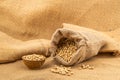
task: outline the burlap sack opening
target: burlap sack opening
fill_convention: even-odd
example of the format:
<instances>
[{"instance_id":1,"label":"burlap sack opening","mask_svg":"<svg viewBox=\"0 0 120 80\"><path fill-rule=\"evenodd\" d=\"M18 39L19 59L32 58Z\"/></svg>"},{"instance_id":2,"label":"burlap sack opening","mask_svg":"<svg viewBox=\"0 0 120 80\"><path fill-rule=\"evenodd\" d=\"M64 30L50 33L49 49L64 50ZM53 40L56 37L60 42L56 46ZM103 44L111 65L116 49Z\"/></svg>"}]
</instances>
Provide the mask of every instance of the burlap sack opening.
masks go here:
<instances>
[{"instance_id":1,"label":"burlap sack opening","mask_svg":"<svg viewBox=\"0 0 120 80\"><path fill-rule=\"evenodd\" d=\"M94 30L81 27L75 26L76 25L66 24L61 25L64 27L60 29L58 29L56 30L52 37L51 41L52 47L51 46L50 51L53 55L53 56L56 60L64 65L73 65L79 63L92 57L98 54L99 50L104 46L106 42L105 42L103 38L102 40L102 35L101 33ZM55 54L59 41L63 38L74 39L75 43L76 43L78 48L76 52L77 53L74 53L70 61L68 62L66 61L62 58L56 54ZM68 27L72 26L73 28L71 29Z\"/></svg>"}]
</instances>

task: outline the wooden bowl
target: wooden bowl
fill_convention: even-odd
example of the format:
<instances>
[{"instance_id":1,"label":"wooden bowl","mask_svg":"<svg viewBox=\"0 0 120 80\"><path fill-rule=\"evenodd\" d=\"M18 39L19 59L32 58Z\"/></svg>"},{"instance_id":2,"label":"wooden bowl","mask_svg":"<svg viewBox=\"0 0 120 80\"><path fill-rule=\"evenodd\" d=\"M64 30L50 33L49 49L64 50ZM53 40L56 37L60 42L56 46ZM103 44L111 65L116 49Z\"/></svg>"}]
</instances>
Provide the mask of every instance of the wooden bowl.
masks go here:
<instances>
[{"instance_id":1,"label":"wooden bowl","mask_svg":"<svg viewBox=\"0 0 120 80\"><path fill-rule=\"evenodd\" d=\"M24 63L28 68L33 69L39 69L44 63L46 58L44 56L43 58L45 59L38 60L34 61L36 60L28 60L23 57L27 57L27 55L22 57Z\"/></svg>"}]
</instances>

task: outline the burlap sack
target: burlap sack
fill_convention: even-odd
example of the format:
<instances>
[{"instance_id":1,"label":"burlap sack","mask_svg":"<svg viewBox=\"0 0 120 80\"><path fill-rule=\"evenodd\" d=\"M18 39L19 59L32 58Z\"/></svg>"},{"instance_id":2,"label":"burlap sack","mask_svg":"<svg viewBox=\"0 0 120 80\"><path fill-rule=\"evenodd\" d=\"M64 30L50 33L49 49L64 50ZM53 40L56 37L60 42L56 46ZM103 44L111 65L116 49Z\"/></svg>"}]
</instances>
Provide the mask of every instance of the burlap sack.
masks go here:
<instances>
[{"instance_id":1,"label":"burlap sack","mask_svg":"<svg viewBox=\"0 0 120 80\"><path fill-rule=\"evenodd\" d=\"M37 54L41 54L47 56L51 55L48 53L48 49L50 46L50 42L49 40L41 39L31 40L27 41L23 41L15 39L1 32L0 33L0 63L3 63L15 61L19 59L22 59L20 58L24 55L36 53Z\"/></svg>"},{"instance_id":2,"label":"burlap sack","mask_svg":"<svg viewBox=\"0 0 120 80\"><path fill-rule=\"evenodd\" d=\"M69 24L63 24L63 26L62 24L63 28L57 29L53 35L51 41L52 48L51 46L50 51L53 55L53 56L56 60L64 65L72 65L78 63L79 63L92 57L96 55L97 55L101 48L104 48L101 52L103 51L107 52L107 50L108 49L108 50L108 51L112 52L114 50L109 50L109 49L109 48L107 48L105 49L104 45L105 46L109 46L109 47L112 45L108 45L110 44L114 45L111 43L108 44L107 42L108 40L109 42L113 40L108 36L102 33L88 28L80 27L75 25ZM71 60L68 62L67 62L62 58L56 54L55 53L55 52L57 48L57 44L58 44L60 39L64 37L70 39L74 39L76 44L77 44L78 49L77 49L76 53L73 54ZM109 37L109 40L108 39Z\"/></svg>"}]
</instances>

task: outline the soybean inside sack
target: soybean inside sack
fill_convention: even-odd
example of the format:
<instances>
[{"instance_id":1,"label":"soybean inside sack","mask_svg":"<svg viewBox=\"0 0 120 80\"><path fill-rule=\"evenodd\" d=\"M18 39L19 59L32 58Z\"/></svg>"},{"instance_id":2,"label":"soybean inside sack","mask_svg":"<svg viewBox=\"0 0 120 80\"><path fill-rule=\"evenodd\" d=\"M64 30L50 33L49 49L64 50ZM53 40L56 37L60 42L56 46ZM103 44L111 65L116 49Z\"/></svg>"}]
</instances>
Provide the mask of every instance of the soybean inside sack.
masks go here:
<instances>
[{"instance_id":1,"label":"soybean inside sack","mask_svg":"<svg viewBox=\"0 0 120 80\"><path fill-rule=\"evenodd\" d=\"M62 28L60 28L55 31L52 37L51 42L51 46L50 51L52 55L55 59L56 60L64 65L73 65L81 62L88 59L93 57L93 56L97 55L100 50L103 50L100 52L108 52L110 51L111 52L115 50L110 50L109 47L107 49L105 46L112 46L114 45L115 47L114 42L114 40L113 40L108 36L101 32L93 30L93 29L86 28L75 25L69 24L64 23L62 26L64 27ZM77 46L77 49L75 53L73 53L71 58L70 61L65 61L63 58L56 54L56 51L58 47L59 42L62 38L73 39L75 42ZM111 44L112 45L107 45L109 44L107 43L109 40L112 41L108 43ZM105 47L105 49L103 48Z\"/></svg>"}]
</instances>

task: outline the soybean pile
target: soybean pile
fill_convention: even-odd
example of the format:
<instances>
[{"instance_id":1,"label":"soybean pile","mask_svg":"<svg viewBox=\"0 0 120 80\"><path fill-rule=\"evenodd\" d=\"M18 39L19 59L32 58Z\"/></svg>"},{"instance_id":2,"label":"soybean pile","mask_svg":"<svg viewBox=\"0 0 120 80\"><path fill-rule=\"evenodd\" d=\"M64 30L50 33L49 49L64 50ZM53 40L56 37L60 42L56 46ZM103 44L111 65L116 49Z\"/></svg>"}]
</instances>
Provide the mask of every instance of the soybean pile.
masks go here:
<instances>
[{"instance_id":1,"label":"soybean pile","mask_svg":"<svg viewBox=\"0 0 120 80\"><path fill-rule=\"evenodd\" d=\"M40 61L45 60L45 57L42 55L33 54L31 55L27 55L22 57L22 59L32 61Z\"/></svg>"},{"instance_id":2,"label":"soybean pile","mask_svg":"<svg viewBox=\"0 0 120 80\"><path fill-rule=\"evenodd\" d=\"M73 55L77 50L77 46L74 40L73 39L63 38L61 40L60 38L59 44L58 42L57 47L56 54L59 56L65 61L69 62L71 59Z\"/></svg>"}]
</instances>

